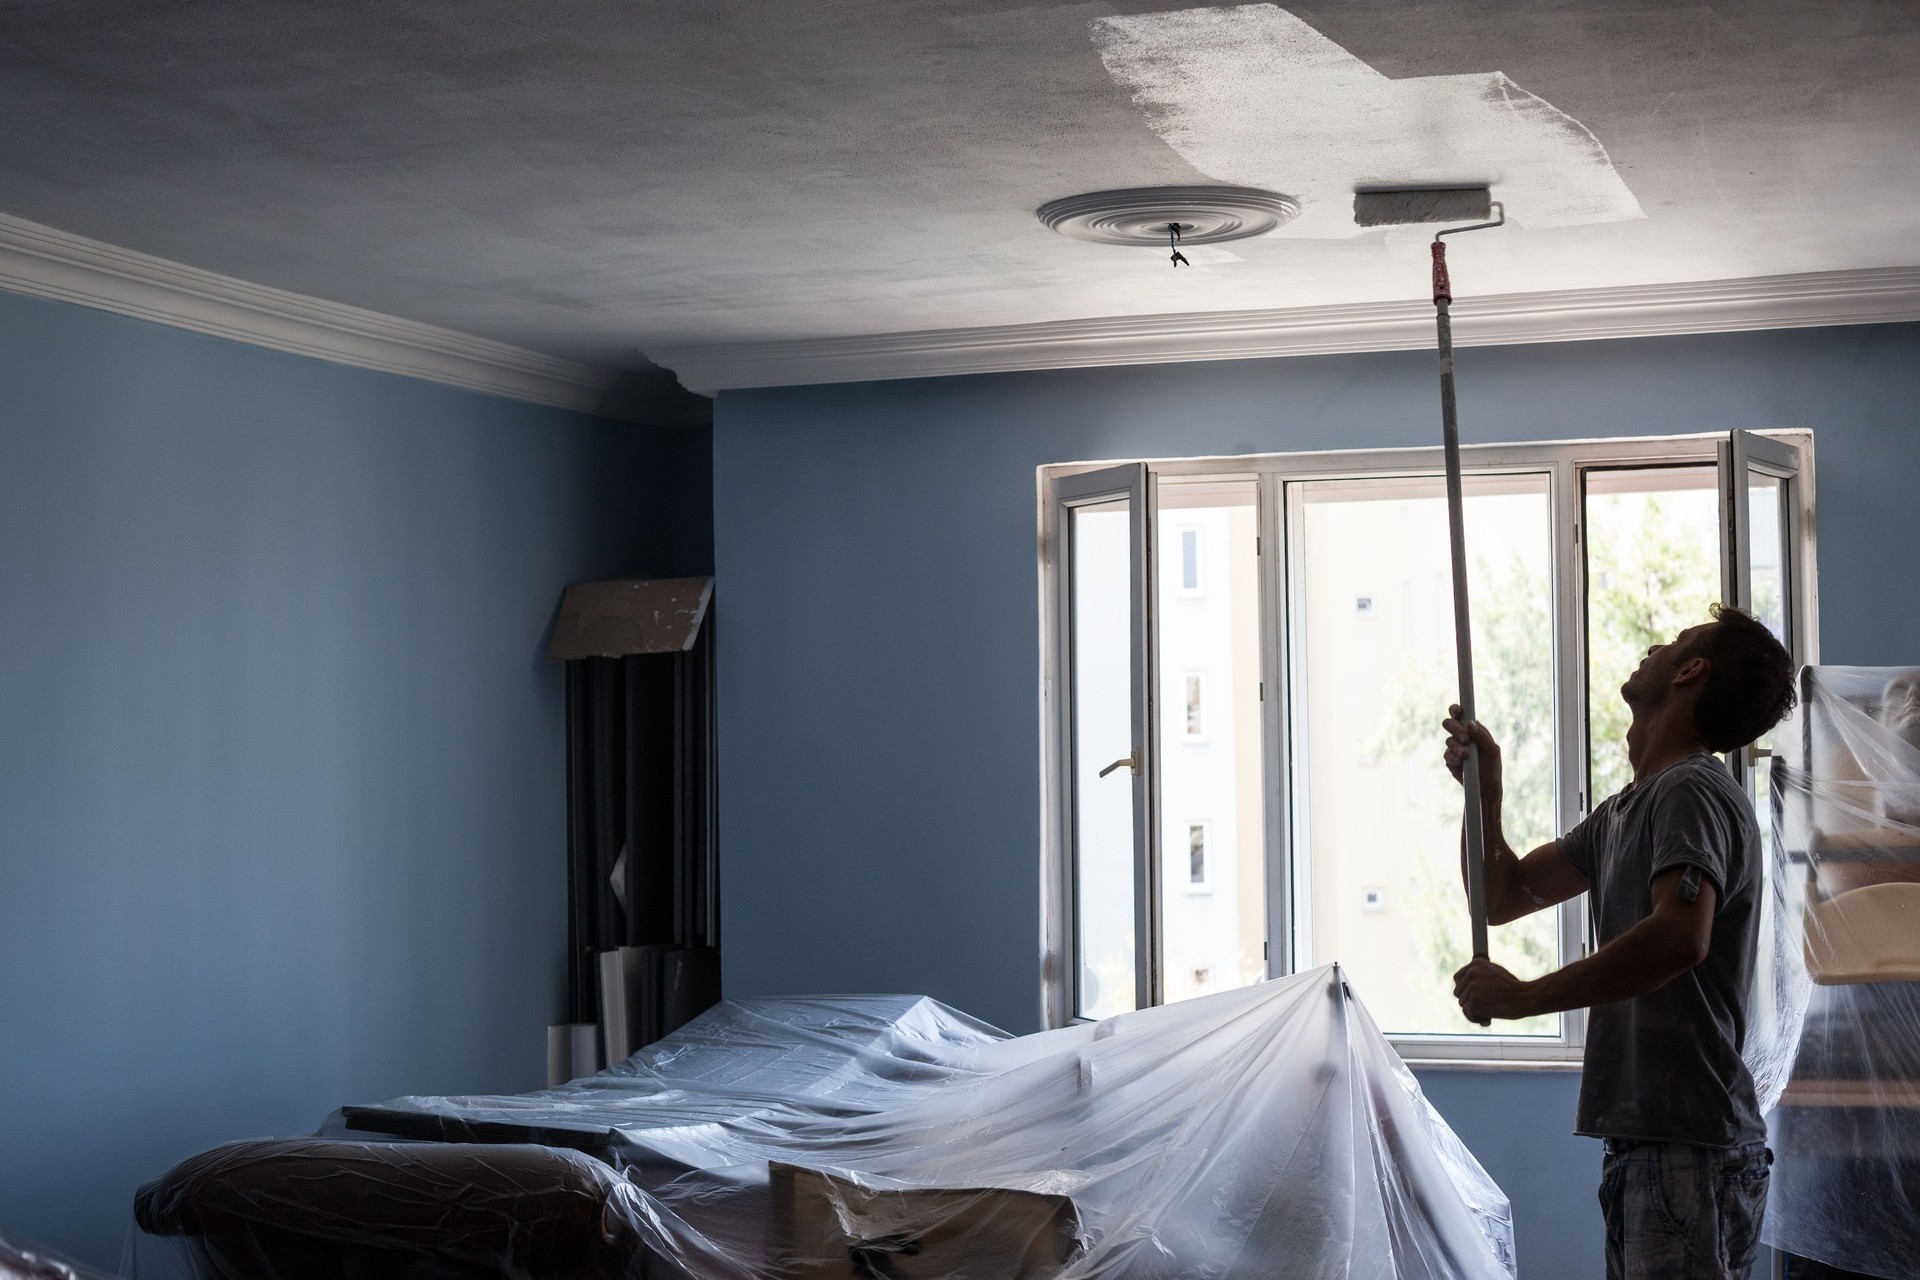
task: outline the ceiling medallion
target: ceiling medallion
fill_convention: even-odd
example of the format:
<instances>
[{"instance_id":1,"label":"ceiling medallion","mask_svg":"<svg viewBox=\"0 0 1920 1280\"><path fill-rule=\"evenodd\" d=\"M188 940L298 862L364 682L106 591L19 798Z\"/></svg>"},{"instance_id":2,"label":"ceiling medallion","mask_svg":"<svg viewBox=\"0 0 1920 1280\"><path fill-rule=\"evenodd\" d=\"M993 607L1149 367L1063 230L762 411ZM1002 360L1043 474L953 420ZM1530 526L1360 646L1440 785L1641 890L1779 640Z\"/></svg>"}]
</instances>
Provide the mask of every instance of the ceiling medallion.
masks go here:
<instances>
[{"instance_id":1,"label":"ceiling medallion","mask_svg":"<svg viewBox=\"0 0 1920 1280\"><path fill-rule=\"evenodd\" d=\"M1301 211L1297 200L1282 194L1260 189L1225 186L1170 186L1108 190L1082 194L1051 201L1035 211L1047 227L1073 238L1104 244L1167 246L1170 227L1177 226L1180 245L1219 243L1261 235L1292 219Z\"/></svg>"}]
</instances>

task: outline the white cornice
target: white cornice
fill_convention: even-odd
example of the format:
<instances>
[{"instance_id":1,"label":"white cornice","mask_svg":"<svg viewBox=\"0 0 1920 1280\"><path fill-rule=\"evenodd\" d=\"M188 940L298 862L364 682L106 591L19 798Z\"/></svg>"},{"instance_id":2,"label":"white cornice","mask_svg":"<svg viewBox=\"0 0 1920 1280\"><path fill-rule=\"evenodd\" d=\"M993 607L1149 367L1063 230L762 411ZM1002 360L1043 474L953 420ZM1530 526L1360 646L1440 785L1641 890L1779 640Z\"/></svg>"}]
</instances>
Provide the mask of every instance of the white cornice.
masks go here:
<instances>
[{"instance_id":1,"label":"white cornice","mask_svg":"<svg viewBox=\"0 0 1920 1280\"><path fill-rule=\"evenodd\" d=\"M1432 303L1412 300L1280 310L1157 315L836 338L648 348L648 357L676 371L684 386L707 395L723 389L923 377L1003 371L1415 349L1433 344ZM1454 304L1454 340L1465 347L1725 331L1920 321L1920 268L1907 267L1464 298Z\"/></svg>"},{"instance_id":2,"label":"white cornice","mask_svg":"<svg viewBox=\"0 0 1920 1280\"><path fill-rule=\"evenodd\" d=\"M620 374L463 333L252 283L0 214L0 289L82 305L265 347L541 404L661 423L686 421L686 406L672 399L613 401L624 391ZM819 339L649 347L647 354L695 391L1025 370L1423 348L1432 343L1432 308L1424 299L1282 310L1155 315ZM1714 281L1462 298L1454 310L1454 340L1468 346L1920 320L1920 268L1902 267Z\"/></svg>"},{"instance_id":3,"label":"white cornice","mask_svg":"<svg viewBox=\"0 0 1920 1280\"><path fill-rule=\"evenodd\" d=\"M255 284L0 214L0 289L82 305L225 338L338 363L428 380L522 401L645 421L671 421L675 405L613 401L620 389L620 374L451 330Z\"/></svg>"}]
</instances>

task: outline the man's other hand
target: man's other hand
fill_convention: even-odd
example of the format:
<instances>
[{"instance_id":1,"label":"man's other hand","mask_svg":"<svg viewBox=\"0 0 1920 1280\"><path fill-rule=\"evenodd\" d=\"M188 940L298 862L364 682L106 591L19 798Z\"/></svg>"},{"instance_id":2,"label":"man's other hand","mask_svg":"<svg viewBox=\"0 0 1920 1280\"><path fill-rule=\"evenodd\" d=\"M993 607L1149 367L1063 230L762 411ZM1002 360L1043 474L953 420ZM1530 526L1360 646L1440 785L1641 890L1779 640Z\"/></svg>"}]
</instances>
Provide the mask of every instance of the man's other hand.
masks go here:
<instances>
[{"instance_id":1,"label":"man's other hand","mask_svg":"<svg viewBox=\"0 0 1920 1280\"><path fill-rule=\"evenodd\" d=\"M1483 724L1463 721L1461 708L1457 704L1450 707L1450 715L1442 722L1447 734L1445 760L1448 769L1456 781L1462 781L1470 742L1478 751L1481 788L1484 800L1497 802L1503 796L1503 774L1501 748Z\"/></svg>"},{"instance_id":2,"label":"man's other hand","mask_svg":"<svg viewBox=\"0 0 1920 1280\"><path fill-rule=\"evenodd\" d=\"M1527 984L1504 968L1486 959L1475 959L1455 974L1454 993L1466 1018L1481 1026L1490 1025L1491 1019L1516 1019L1530 1016L1534 1011L1528 1005Z\"/></svg>"}]
</instances>

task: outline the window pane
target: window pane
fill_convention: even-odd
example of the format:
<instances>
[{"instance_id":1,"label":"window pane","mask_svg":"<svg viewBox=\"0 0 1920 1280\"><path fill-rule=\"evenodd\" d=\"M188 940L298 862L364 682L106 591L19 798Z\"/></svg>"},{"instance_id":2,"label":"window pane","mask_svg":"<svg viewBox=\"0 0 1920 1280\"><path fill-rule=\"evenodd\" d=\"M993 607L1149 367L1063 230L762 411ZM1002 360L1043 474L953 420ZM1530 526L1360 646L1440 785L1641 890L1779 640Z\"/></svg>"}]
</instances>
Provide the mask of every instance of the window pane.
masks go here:
<instances>
[{"instance_id":1,"label":"window pane","mask_svg":"<svg viewBox=\"0 0 1920 1280\"><path fill-rule=\"evenodd\" d=\"M1181 530L1181 572L1182 588L1187 591L1198 591L1200 587L1200 532L1196 529L1189 528Z\"/></svg>"},{"instance_id":2,"label":"window pane","mask_svg":"<svg viewBox=\"0 0 1920 1280\"><path fill-rule=\"evenodd\" d=\"M1252 482L1182 483L1163 478L1157 491L1161 520L1160 565L1182 565L1181 574L1162 573L1159 596L1160 744L1162 997L1169 1002L1246 985L1266 977L1266 897L1263 827L1256 490ZM1188 538L1208 559L1194 570L1207 575L1203 594L1184 590Z\"/></svg>"},{"instance_id":3,"label":"window pane","mask_svg":"<svg viewBox=\"0 0 1920 1280\"><path fill-rule=\"evenodd\" d=\"M1786 486L1780 478L1750 471L1747 478L1750 531L1750 557L1749 597L1752 611L1783 643L1787 643L1787 630L1783 505Z\"/></svg>"},{"instance_id":4,"label":"window pane","mask_svg":"<svg viewBox=\"0 0 1920 1280\"><path fill-rule=\"evenodd\" d=\"M1099 1018L1134 1009L1136 999L1133 772L1124 766L1100 778L1100 771L1133 751L1132 736L1129 502L1121 500L1071 510L1071 613L1076 927L1079 951L1078 1016Z\"/></svg>"},{"instance_id":5,"label":"window pane","mask_svg":"<svg viewBox=\"0 0 1920 1280\"><path fill-rule=\"evenodd\" d=\"M1585 475L1585 520L1589 759L1589 808L1631 781L1624 738L1630 715L1618 691L1653 645L1666 643L1687 627L1709 620L1709 607L1721 598L1718 471L1713 466L1591 470Z\"/></svg>"},{"instance_id":6,"label":"window pane","mask_svg":"<svg viewBox=\"0 0 1920 1280\"><path fill-rule=\"evenodd\" d=\"M1557 1015L1481 1029L1464 1020L1452 995L1452 974L1471 957L1470 921L1458 866L1462 793L1444 770L1439 722L1456 695L1450 555L1444 483L1440 477L1290 484L1288 503L1298 507L1294 655L1307 715L1294 740L1306 799L1296 895L1313 963L1341 961L1382 1028L1396 1034L1559 1035ZM1547 476L1467 477L1465 510L1479 713L1505 749L1507 837L1522 850L1555 835L1551 538ZM1492 957L1524 977L1536 976L1559 963L1557 913L1545 910L1492 932Z\"/></svg>"},{"instance_id":7,"label":"window pane","mask_svg":"<svg viewBox=\"0 0 1920 1280\"><path fill-rule=\"evenodd\" d=\"M1750 470L1746 478L1747 486L1750 554L1748 594L1751 610L1790 651L1788 601L1785 503L1789 487L1783 479ZM1773 847L1769 766L1765 762L1774 747L1774 731L1770 729L1754 744L1765 756L1756 756L1756 766L1748 772L1762 839L1764 867L1771 867ZM1771 895L1764 895L1763 911L1771 908Z\"/></svg>"}]
</instances>

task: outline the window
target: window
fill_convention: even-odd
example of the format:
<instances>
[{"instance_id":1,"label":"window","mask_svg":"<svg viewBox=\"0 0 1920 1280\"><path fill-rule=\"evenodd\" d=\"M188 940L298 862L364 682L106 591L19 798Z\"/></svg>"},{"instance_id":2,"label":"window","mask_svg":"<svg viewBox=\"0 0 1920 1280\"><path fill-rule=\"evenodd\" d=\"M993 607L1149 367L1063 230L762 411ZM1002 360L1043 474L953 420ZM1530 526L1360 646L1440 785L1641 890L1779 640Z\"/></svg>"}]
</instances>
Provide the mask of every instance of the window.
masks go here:
<instances>
[{"instance_id":1,"label":"window","mask_svg":"<svg viewBox=\"0 0 1920 1280\"><path fill-rule=\"evenodd\" d=\"M1586 796L1606 797L1631 780L1623 737L1629 716L1617 688L1651 645L1671 638L1677 631L1706 617L1709 605L1722 599L1719 481L1717 466L1652 468L1594 468L1584 473L1584 492L1588 677L1584 694L1588 721Z\"/></svg>"},{"instance_id":2,"label":"window","mask_svg":"<svg viewBox=\"0 0 1920 1280\"><path fill-rule=\"evenodd\" d=\"M1203 823L1189 823L1187 845L1188 857L1186 887L1191 892L1205 891L1208 886L1207 863L1207 825Z\"/></svg>"},{"instance_id":3,"label":"window","mask_svg":"<svg viewBox=\"0 0 1920 1280\"><path fill-rule=\"evenodd\" d=\"M1150 860L1142 822L1148 799L1142 730L1148 711L1142 676L1148 659L1144 633L1146 556L1137 515L1145 510L1145 467L1131 466L1071 478L1056 486L1064 517L1060 531L1069 565L1060 582L1068 663L1073 674L1067 713L1071 760L1069 837L1074 880L1063 907L1072 915L1072 1016L1101 1019L1151 1002L1152 992L1136 984L1136 951L1150 907L1143 870Z\"/></svg>"},{"instance_id":4,"label":"window","mask_svg":"<svg viewBox=\"0 0 1920 1280\"><path fill-rule=\"evenodd\" d=\"M1303 818L1296 826L1299 964L1339 959L1382 1029L1405 1034L1473 1034L1451 995L1452 975L1471 953L1458 869L1459 789L1437 768L1437 721L1456 694L1450 554L1444 482L1439 476L1293 481L1284 486L1290 516L1288 577L1293 584L1292 679L1305 724L1297 734L1292 784ZM1464 486L1480 717L1502 742L1506 769L1506 830L1515 846L1530 847L1554 836L1554 777L1550 474L1538 471L1468 477ZM1524 978L1557 966L1560 942L1551 912L1505 927L1501 959ZM1553 1016L1505 1026L1509 1034L1560 1036L1562 1020ZM1390 882L1402 887L1394 902L1369 902L1365 889ZM1356 613L1350 602L1365 595L1374 603L1369 614Z\"/></svg>"},{"instance_id":5,"label":"window","mask_svg":"<svg viewBox=\"0 0 1920 1280\"><path fill-rule=\"evenodd\" d=\"M1204 742L1206 732L1205 703L1205 675L1199 672L1188 672L1183 676L1182 702L1181 713L1184 739L1189 742Z\"/></svg>"},{"instance_id":6,"label":"window","mask_svg":"<svg viewBox=\"0 0 1920 1280\"><path fill-rule=\"evenodd\" d=\"M1196 596L1202 592L1202 530L1196 526L1187 526L1180 529L1180 581L1181 595Z\"/></svg>"},{"instance_id":7,"label":"window","mask_svg":"<svg viewBox=\"0 0 1920 1280\"><path fill-rule=\"evenodd\" d=\"M1574 1058L1585 1038L1581 1013L1476 1028L1462 1021L1451 996L1451 974L1469 955L1468 920L1457 868L1461 793L1440 767L1438 719L1457 690L1445 493L1439 449L1142 463L1100 471L1042 470L1045 848L1046 1009L1055 1024L1203 994L1338 960L1381 1025L1409 1058ZM1478 711L1506 749L1508 838L1527 848L1565 830L1627 778L1619 686L1644 653L1724 600L1754 609L1803 661L1813 661L1809 435L1696 437L1467 448L1463 483ZM1583 900L1493 929L1493 958L1524 975L1556 967L1589 945ZM1732 762L1764 806L1764 742Z\"/></svg>"}]
</instances>

